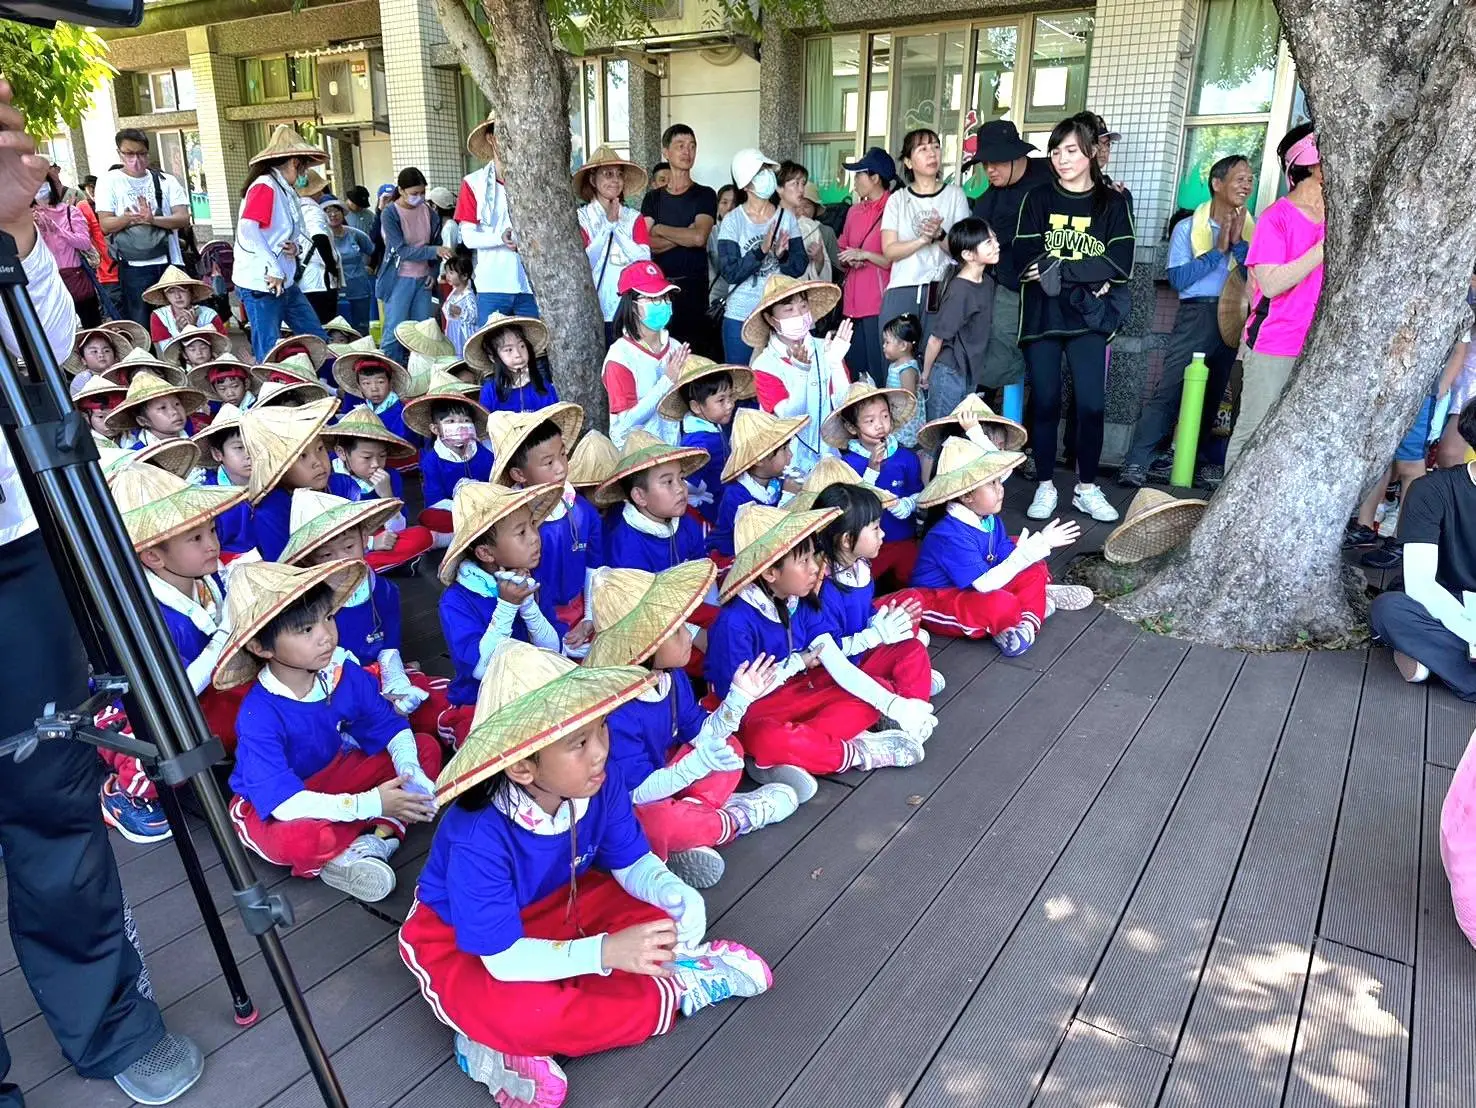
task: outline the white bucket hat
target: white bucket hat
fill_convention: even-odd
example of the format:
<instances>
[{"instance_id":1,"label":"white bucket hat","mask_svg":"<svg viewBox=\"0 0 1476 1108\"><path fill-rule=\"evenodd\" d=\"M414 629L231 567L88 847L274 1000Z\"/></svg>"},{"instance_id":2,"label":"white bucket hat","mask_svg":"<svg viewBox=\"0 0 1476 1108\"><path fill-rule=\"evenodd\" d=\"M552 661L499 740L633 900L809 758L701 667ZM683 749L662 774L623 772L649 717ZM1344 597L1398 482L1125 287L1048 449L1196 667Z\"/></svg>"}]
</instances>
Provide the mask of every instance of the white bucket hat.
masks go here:
<instances>
[{"instance_id":1,"label":"white bucket hat","mask_svg":"<svg viewBox=\"0 0 1476 1108\"><path fill-rule=\"evenodd\" d=\"M741 189L746 189L758 173L765 167L778 171L779 163L766 155L759 149L750 147L739 150L733 157L731 164L731 171L734 184Z\"/></svg>"}]
</instances>

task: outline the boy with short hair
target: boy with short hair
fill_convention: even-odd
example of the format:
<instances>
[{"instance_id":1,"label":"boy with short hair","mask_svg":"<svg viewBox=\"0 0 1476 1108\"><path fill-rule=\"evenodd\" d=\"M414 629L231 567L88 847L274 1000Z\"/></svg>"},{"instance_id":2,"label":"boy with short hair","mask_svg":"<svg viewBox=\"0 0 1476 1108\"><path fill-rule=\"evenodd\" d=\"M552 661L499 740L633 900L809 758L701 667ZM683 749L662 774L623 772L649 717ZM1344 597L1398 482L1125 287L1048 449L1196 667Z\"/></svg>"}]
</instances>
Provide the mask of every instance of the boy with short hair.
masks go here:
<instances>
[{"instance_id":1,"label":"boy with short hair","mask_svg":"<svg viewBox=\"0 0 1476 1108\"><path fill-rule=\"evenodd\" d=\"M134 350L131 342L121 334L100 327L79 331L73 341L72 353L62 364L62 369L73 376L71 387L73 395L96 375L107 373L117 363Z\"/></svg>"},{"instance_id":2,"label":"boy with short hair","mask_svg":"<svg viewBox=\"0 0 1476 1108\"><path fill-rule=\"evenodd\" d=\"M488 413L477 401L469 396L460 382L444 372L432 371L429 387L425 393L407 402L404 407L405 427L430 445L421 450L420 461L425 507L418 521L433 532L435 547L442 548L450 544L453 527L451 508L455 490L465 481L489 481L494 457L481 440L485 438Z\"/></svg>"},{"instance_id":3,"label":"boy with short hair","mask_svg":"<svg viewBox=\"0 0 1476 1108\"><path fill-rule=\"evenodd\" d=\"M644 431L631 432L617 468L595 492L595 503L602 506L625 502L618 517L608 526L606 545L606 563L613 567L635 568L657 573L683 562L705 557L700 525L687 514L688 498L686 478L706 464L707 453L699 448L670 445Z\"/></svg>"},{"instance_id":4,"label":"boy with short hair","mask_svg":"<svg viewBox=\"0 0 1476 1108\"><path fill-rule=\"evenodd\" d=\"M127 388L99 375L93 375L86 384L73 394L73 405L86 419L98 446L116 447L118 434L112 428L109 418L126 396Z\"/></svg>"},{"instance_id":5,"label":"boy with short hair","mask_svg":"<svg viewBox=\"0 0 1476 1108\"><path fill-rule=\"evenodd\" d=\"M681 422L681 445L706 450L709 461L689 479L689 504L709 525L716 520L723 472L729 452L728 438L737 402L754 398L753 372L744 366L717 364L704 357L691 354L684 365L675 387L661 402L657 410L664 418Z\"/></svg>"},{"instance_id":6,"label":"boy with short hair","mask_svg":"<svg viewBox=\"0 0 1476 1108\"><path fill-rule=\"evenodd\" d=\"M218 413L222 406L229 404L239 412L249 410L258 400L257 394L253 389L250 367L229 353L190 370L188 384L207 398L212 414Z\"/></svg>"},{"instance_id":7,"label":"boy with short hair","mask_svg":"<svg viewBox=\"0 0 1476 1108\"><path fill-rule=\"evenodd\" d=\"M207 486L240 489L244 498L216 518L216 530L220 541L222 565L256 550L256 542L252 508L246 497L252 470L251 460L241 437L240 426L241 413L234 405L225 404L220 409L211 425L194 436L194 441L201 449L205 463L202 483Z\"/></svg>"},{"instance_id":8,"label":"boy with short hair","mask_svg":"<svg viewBox=\"0 0 1476 1108\"><path fill-rule=\"evenodd\" d=\"M354 399L344 401L346 413L363 406L377 416L391 433L403 438L407 429L404 418L404 398L411 389L410 375L403 367L378 351L352 351L339 355L333 366L333 377L344 396Z\"/></svg>"},{"instance_id":9,"label":"boy with short hair","mask_svg":"<svg viewBox=\"0 0 1476 1108\"><path fill-rule=\"evenodd\" d=\"M107 426L119 436L120 445L133 450L171 439L188 439L192 432L189 415L205 406L206 399L204 395L190 388L169 383L147 370L141 370L133 376L124 399L113 410L108 419Z\"/></svg>"},{"instance_id":10,"label":"boy with short hair","mask_svg":"<svg viewBox=\"0 0 1476 1108\"><path fill-rule=\"evenodd\" d=\"M332 467L334 472L350 477L358 488L358 500L393 499L403 502L403 480L400 470L391 463L415 457L415 450L406 440L391 432L368 405L358 405L323 432L334 453ZM372 570L382 572L402 569L411 572L417 560L434 546L434 536L427 527L408 525L403 509L388 519L383 528L374 535L366 559Z\"/></svg>"},{"instance_id":11,"label":"boy with short hair","mask_svg":"<svg viewBox=\"0 0 1476 1108\"><path fill-rule=\"evenodd\" d=\"M257 548L264 560L275 561L287 544L290 533L291 492L298 488L326 491L353 501L360 498L352 478L333 472L322 435L338 404L332 397L294 408L259 406L240 415L240 435L251 465L248 492L254 509L253 524Z\"/></svg>"},{"instance_id":12,"label":"boy with short hair","mask_svg":"<svg viewBox=\"0 0 1476 1108\"><path fill-rule=\"evenodd\" d=\"M768 506L781 506L789 502L783 480L793 458L792 443L809 421L808 416L782 418L760 410L742 409L735 415L730 454L721 474L720 498L715 525L707 537L708 555L724 569L734 557L734 522L739 509L746 503L758 503Z\"/></svg>"}]
</instances>

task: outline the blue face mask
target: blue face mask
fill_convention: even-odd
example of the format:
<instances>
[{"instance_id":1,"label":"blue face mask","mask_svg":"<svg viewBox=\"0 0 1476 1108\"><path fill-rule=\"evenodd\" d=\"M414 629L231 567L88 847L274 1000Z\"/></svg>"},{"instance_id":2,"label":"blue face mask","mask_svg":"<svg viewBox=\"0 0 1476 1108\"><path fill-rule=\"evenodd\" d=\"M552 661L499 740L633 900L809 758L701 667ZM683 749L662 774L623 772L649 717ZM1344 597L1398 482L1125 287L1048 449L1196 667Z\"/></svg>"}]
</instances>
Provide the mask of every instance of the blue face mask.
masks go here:
<instances>
[{"instance_id":1,"label":"blue face mask","mask_svg":"<svg viewBox=\"0 0 1476 1108\"><path fill-rule=\"evenodd\" d=\"M309 179L307 173L302 173L295 179L295 187L300 188L306 187Z\"/></svg>"},{"instance_id":2,"label":"blue face mask","mask_svg":"<svg viewBox=\"0 0 1476 1108\"><path fill-rule=\"evenodd\" d=\"M651 330L659 332L666 329L672 317L673 307L669 301L647 301L640 304L640 313L643 324Z\"/></svg>"}]
</instances>

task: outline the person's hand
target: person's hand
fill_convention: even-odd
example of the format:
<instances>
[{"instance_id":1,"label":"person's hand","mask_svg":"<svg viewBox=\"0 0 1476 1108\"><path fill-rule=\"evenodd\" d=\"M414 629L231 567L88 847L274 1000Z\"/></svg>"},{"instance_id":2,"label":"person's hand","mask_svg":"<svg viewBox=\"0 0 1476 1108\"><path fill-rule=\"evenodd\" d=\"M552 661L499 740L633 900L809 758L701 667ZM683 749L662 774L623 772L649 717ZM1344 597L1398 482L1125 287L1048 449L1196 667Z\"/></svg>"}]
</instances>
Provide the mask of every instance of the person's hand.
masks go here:
<instances>
[{"instance_id":1,"label":"person's hand","mask_svg":"<svg viewBox=\"0 0 1476 1108\"><path fill-rule=\"evenodd\" d=\"M925 700L895 696L884 713L897 722L903 730L924 740L930 737L938 722L929 703Z\"/></svg>"},{"instance_id":2,"label":"person's hand","mask_svg":"<svg viewBox=\"0 0 1476 1108\"><path fill-rule=\"evenodd\" d=\"M1233 213L1221 224L1216 243L1216 250L1222 254L1228 253L1233 239L1234 217Z\"/></svg>"},{"instance_id":3,"label":"person's hand","mask_svg":"<svg viewBox=\"0 0 1476 1108\"><path fill-rule=\"evenodd\" d=\"M443 246L438 248L436 256L442 260L449 260L455 256L455 250L449 247Z\"/></svg>"},{"instance_id":4,"label":"person's hand","mask_svg":"<svg viewBox=\"0 0 1476 1108\"><path fill-rule=\"evenodd\" d=\"M45 181L50 171L50 160L36 154L34 141L26 132L28 124L24 116L12 106L12 88L8 81L0 79L0 225L15 235L22 255L28 254L34 239L34 226L30 213L32 199Z\"/></svg>"},{"instance_id":5,"label":"person's hand","mask_svg":"<svg viewBox=\"0 0 1476 1108\"><path fill-rule=\"evenodd\" d=\"M295 241L289 240L283 244L281 249L284 257L295 259L298 255L298 247Z\"/></svg>"},{"instance_id":6,"label":"person's hand","mask_svg":"<svg viewBox=\"0 0 1476 1108\"><path fill-rule=\"evenodd\" d=\"M101 264L101 254L94 248L86 251L82 252L82 256L89 266L95 269Z\"/></svg>"},{"instance_id":7,"label":"person's hand","mask_svg":"<svg viewBox=\"0 0 1476 1108\"><path fill-rule=\"evenodd\" d=\"M564 638L565 645L572 647L581 647L590 641L594 634L594 622L589 619L584 619L571 628Z\"/></svg>"},{"instance_id":8,"label":"person's hand","mask_svg":"<svg viewBox=\"0 0 1476 1108\"><path fill-rule=\"evenodd\" d=\"M970 436L973 431L981 426L979 414L974 410L971 409L961 413L957 417L961 427L966 436Z\"/></svg>"},{"instance_id":9,"label":"person's hand","mask_svg":"<svg viewBox=\"0 0 1476 1108\"><path fill-rule=\"evenodd\" d=\"M1038 262L1032 262L1021 274L1021 281L1038 281L1040 276Z\"/></svg>"},{"instance_id":10,"label":"person's hand","mask_svg":"<svg viewBox=\"0 0 1476 1108\"><path fill-rule=\"evenodd\" d=\"M518 249L518 245L512 230L513 229L509 228L504 231L502 238L502 242L504 246L516 252Z\"/></svg>"},{"instance_id":11,"label":"person's hand","mask_svg":"<svg viewBox=\"0 0 1476 1108\"><path fill-rule=\"evenodd\" d=\"M729 686L736 689L751 700L757 700L767 695L779 686L780 682L777 658L767 654L760 654L758 657L739 666L734 673Z\"/></svg>"},{"instance_id":12,"label":"person's hand","mask_svg":"<svg viewBox=\"0 0 1476 1108\"><path fill-rule=\"evenodd\" d=\"M780 219L777 213L775 218L770 222L766 229L761 242L761 249L762 253L767 254L773 253L774 247L774 241L779 229Z\"/></svg>"},{"instance_id":13,"label":"person's hand","mask_svg":"<svg viewBox=\"0 0 1476 1108\"><path fill-rule=\"evenodd\" d=\"M370 545L372 550L381 552L393 550L397 544L399 536L397 533L385 530L372 537Z\"/></svg>"},{"instance_id":14,"label":"person's hand","mask_svg":"<svg viewBox=\"0 0 1476 1108\"><path fill-rule=\"evenodd\" d=\"M451 319L459 319L462 313L459 305L451 305L446 308L447 317Z\"/></svg>"},{"instance_id":15,"label":"person's hand","mask_svg":"<svg viewBox=\"0 0 1476 1108\"><path fill-rule=\"evenodd\" d=\"M403 773L379 786L377 790L380 797L382 815L402 823L430 822L434 818L435 808L433 800L420 792L407 789L406 785L413 780L411 773Z\"/></svg>"},{"instance_id":16,"label":"person's hand","mask_svg":"<svg viewBox=\"0 0 1476 1108\"><path fill-rule=\"evenodd\" d=\"M898 606L887 605L876 611L870 621L870 626L880 633L882 644L889 645L906 642L914 636L913 620L907 611Z\"/></svg>"},{"instance_id":17,"label":"person's hand","mask_svg":"<svg viewBox=\"0 0 1476 1108\"><path fill-rule=\"evenodd\" d=\"M936 213L925 217L918 224L919 236L930 242L936 239L942 228L942 217Z\"/></svg>"},{"instance_id":18,"label":"person's hand","mask_svg":"<svg viewBox=\"0 0 1476 1108\"><path fill-rule=\"evenodd\" d=\"M433 798L435 790L435 785L422 768L417 767L409 771L409 779L406 785L408 791L422 793L428 797ZM417 689L412 689L414 693L423 698L428 698L429 694Z\"/></svg>"},{"instance_id":19,"label":"person's hand","mask_svg":"<svg viewBox=\"0 0 1476 1108\"><path fill-rule=\"evenodd\" d=\"M690 346L686 343L678 343L673 347L663 372L674 386L680 379L691 353Z\"/></svg>"},{"instance_id":20,"label":"person's hand","mask_svg":"<svg viewBox=\"0 0 1476 1108\"><path fill-rule=\"evenodd\" d=\"M886 441L884 440L875 447L871 452L868 458L867 468L871 470L879 470L887 459Z\"/></svg>"},{"instance_id":21,"label":"person's hand","mask_svg":"<svg viewBox=\"0 0 1476 1108\"><path fill-rule=\"evenodd\" d=\"M777 257L782 257L787 253L790 242L790 236L788 232L781 228L775 236L773 244L773 249L772 253Z\"/></svg>"},{"instance_id":22,"label":"person's hand","mask_svg":"<svg viewBox=\"0 0 1476 1108\"><path fill-rule=\"evenodd\" d=\"M845 318L831 335L826 340L824 351L824 356L828 365L835 366L842 365L851 346L854 330L854 325L851 319Z\"/></svg>"},{"instance_id":23,"label":"person's hand","mask_svg":"<svg viewBox=\"0 0 1476 1108\"><path fill-rule=\"evenodd\" d=\"M699 780L715 773L741 771L744 767L743 757L730 746L726 739L716 741L705 741L696 745L681 761L693 760Z\"/></svg>"},{"instance_id":24,"label":"person's hand","mask_svg":"<svg viewBox=\"0 0 1476 1108\"><path fill-rule=\"evenodd\" d=\"M267 275L266 282L268 286L267 291L274 295L281 295L284 287L284 279L275 275Z\"/></svg>"},{"instance_id":25,"label":"person's hand","mask_svg":"<svg viewBox=\"0 0 1476 1108\"><path fill-rule=\"evenodd\" d=\"M861 264L866 260L864 251L852 248L847 248L840 251L838 257L842 265L846 267L853 267Z\"/></svg>"},{"instance_id":26,"label":"person's hand","mask_svg":"<svg viewBox=\"0 0 1476 1108\"><path fill-rule=\"evenodd\" d=\"M676 924L670 918L635 925L620 931L606 934L602 942L601 955L603 968L609 971L618 970L629 973L650 976L666 976L670 973L667 967L673 958L677 935Z\"/></svg>"},{"instance_id":27,"label":"person's hand","mask_svg":"<svg viewBox=\"0 0 1476 1108\"><path fill-rule=\"evenodd\" d=\"M393 488L391 478L386 468L380 467L372 471L368 477L369 483L379 497L385 499L393 498Z\"/></svg>"},{"instance_id":28,"label":"person's hand","mask_svg":"<svg viewBox=\"0 0 1476 1108\"><path fill-rule=\"evenodd\" d=\"M1059 519L1054 519L1038 532L1039 536L1045 539L1052 549L1059 549L1069 546L1078 540L1080 536L1080 524L1075 521L1063 521Z\"/></svg>"},{"instance_id":29,"label":"person's hand","mask_svg":"<svg viewBox=\"0 0 1476 1108\"><path fill-rule=\"evenodd\" d=\"M796 495L804 491L802 483L796 479L790 478L785 478L781 484L782 490Z\"/></svg>"},{"instance_id":30,"label":"person's hand","mask_svg":"<svg viewBox=\"0 0 1476 1108\"><path fill-rule=\"evenodd\" d=\"M524 585L518 582L500 577L498 583L498 593L499 599L520 606L533 595L536 590L536 584Z\"/></svg>"},{"instance_id":31,"label":"person's hand","mask_svg":"<svg viewBox=\"0 0 1476 1108\"><path fill-rule=\"evenodd\" d=\"M824 249L823 242L817 239L813 244L807 245L806 252L809 259L814 263L818 265L823 257Z\"/></svg>"},{"instance_id":32,"label":"person's hand","mask_svg":"<svg viewBox=\"0 0 1476 1108\"><path fill-rule=\"evenodd\" d=\"M664 878L659 894L661 906L672 918L676 926L678 946L689 949L701 943L706 934L707 926L705 903L700 893L674 875Z\"/></svg>"}]
</instances>

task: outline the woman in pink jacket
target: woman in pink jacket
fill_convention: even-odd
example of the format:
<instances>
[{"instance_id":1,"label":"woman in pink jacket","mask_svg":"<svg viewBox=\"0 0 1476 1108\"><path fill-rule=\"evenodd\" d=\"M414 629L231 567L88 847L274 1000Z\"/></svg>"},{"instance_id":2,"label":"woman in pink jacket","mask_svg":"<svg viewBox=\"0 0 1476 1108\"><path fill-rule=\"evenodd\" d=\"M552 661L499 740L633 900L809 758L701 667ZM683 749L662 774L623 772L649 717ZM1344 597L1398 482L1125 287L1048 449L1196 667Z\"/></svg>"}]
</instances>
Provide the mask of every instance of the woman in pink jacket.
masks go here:
<instances>
[{"instance_id":1,"label":"woman in pink jacket","mask_svg":"<svg viewBox=\"0 0 1476 1108\"><path fill-rule=\"evenodd\" d=\"M86 267L96 262L87 221L76 205L65 202L65 194L54 165L44 184L36 193L33 209L33 215L42 239L55 259L63 280L75 303L82 328L94 327L102 320L96 287Z\"/></svg>"}]
</instances>

